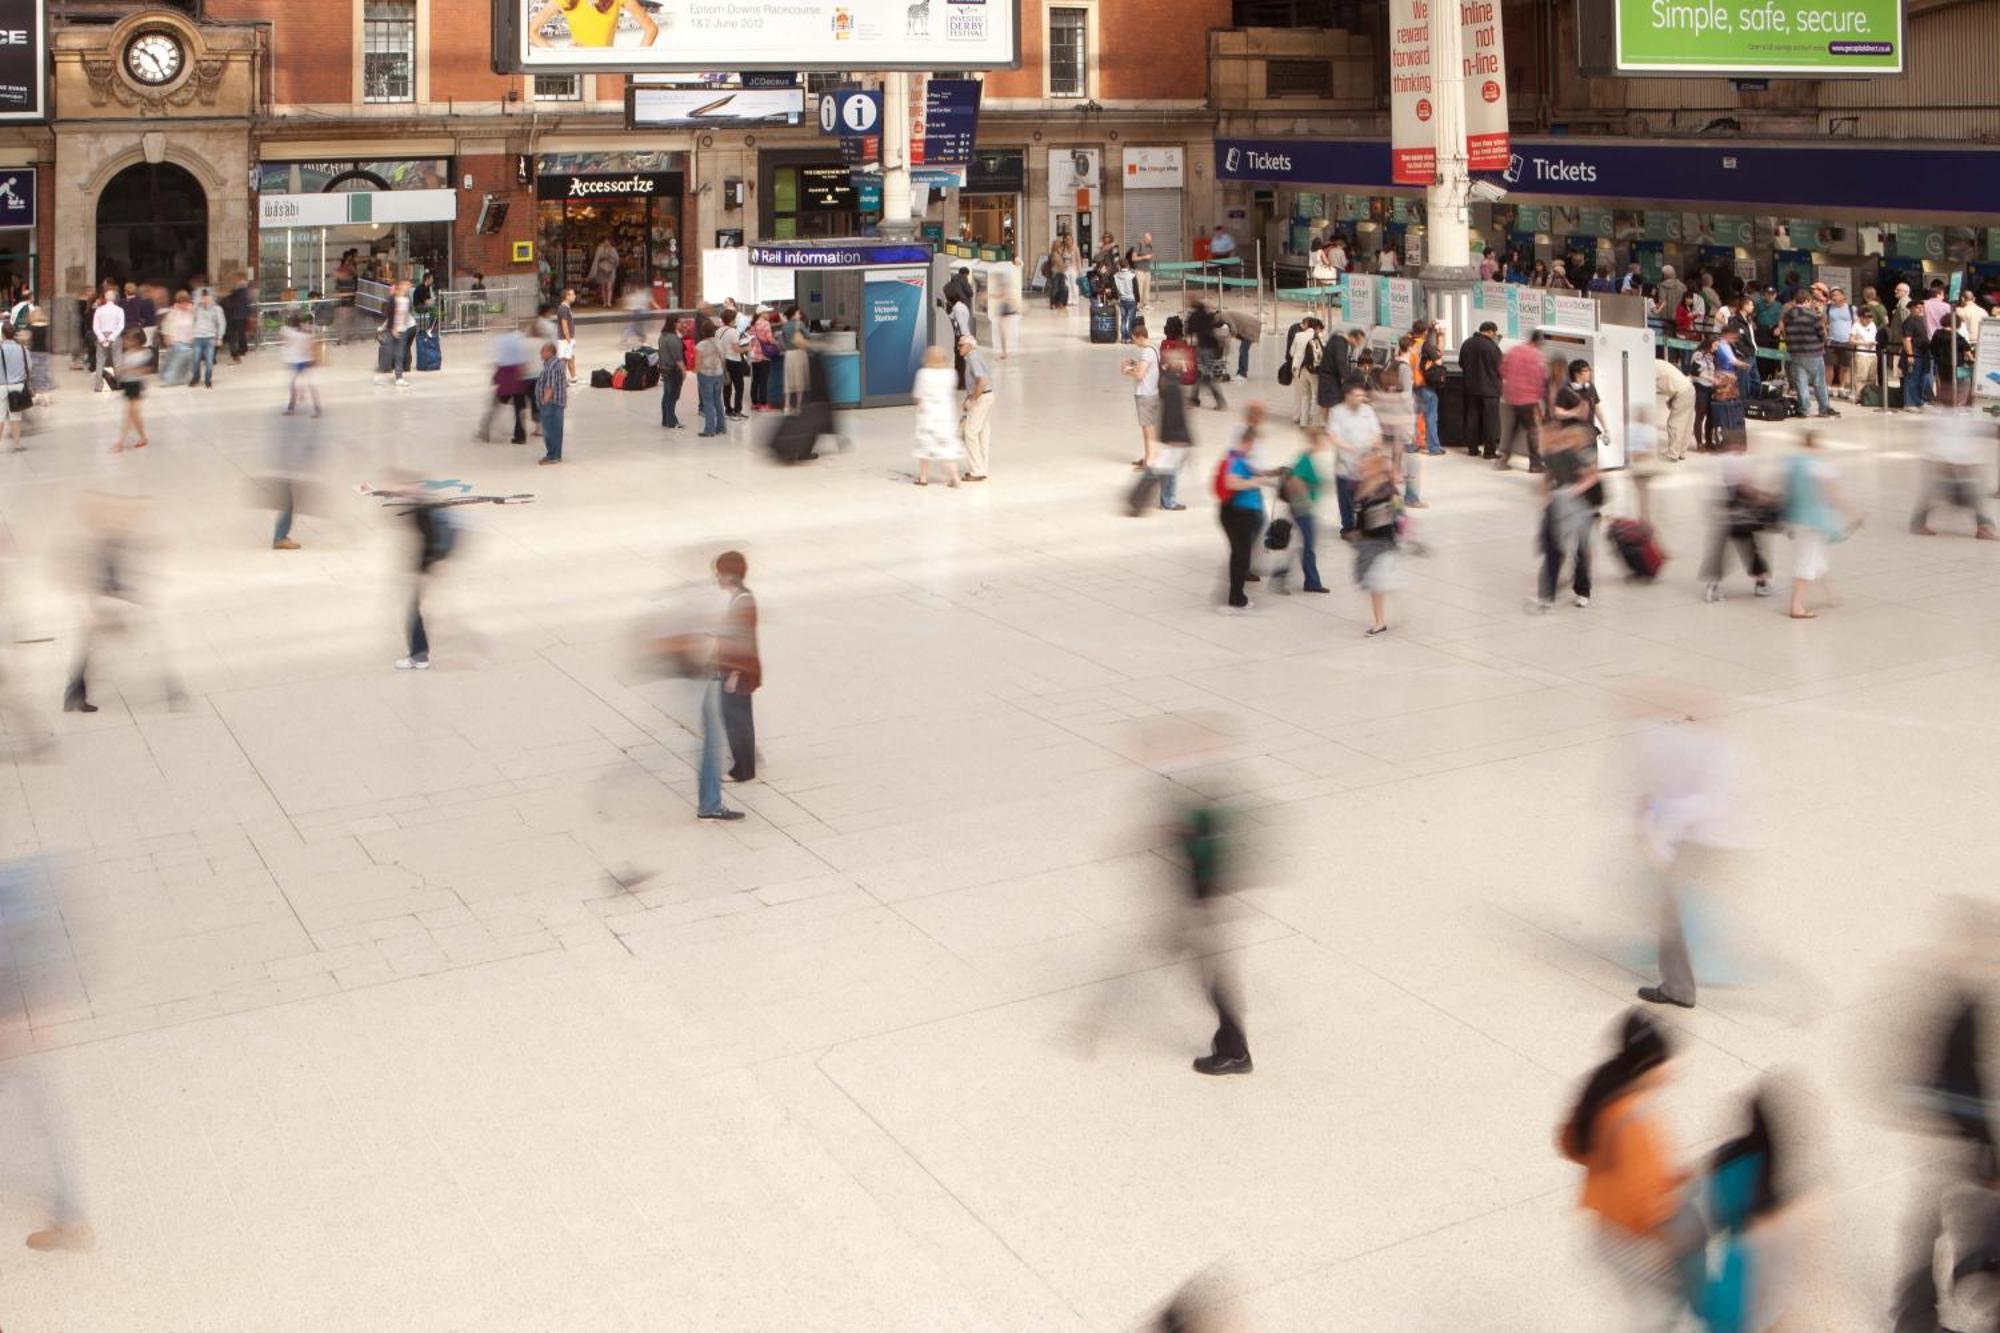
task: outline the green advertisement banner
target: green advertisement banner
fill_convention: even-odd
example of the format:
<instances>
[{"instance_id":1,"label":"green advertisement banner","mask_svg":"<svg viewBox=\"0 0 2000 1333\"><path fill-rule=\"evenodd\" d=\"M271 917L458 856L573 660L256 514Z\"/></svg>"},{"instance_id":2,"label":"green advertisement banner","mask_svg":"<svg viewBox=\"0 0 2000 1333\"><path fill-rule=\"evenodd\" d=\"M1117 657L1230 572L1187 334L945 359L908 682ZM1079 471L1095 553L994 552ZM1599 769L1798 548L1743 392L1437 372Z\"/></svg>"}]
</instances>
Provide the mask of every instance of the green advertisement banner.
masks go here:
<instances>
[{"instance_id":1,"label":"green advertisement banner","mask_svg":"<svg viewBox=\"0 0 2000 1333\"><path fill-rule=\"evenodd\" d=\"M1615 0L1615 63L1620 72L1706 72L1754 75L1762 73L1867 74L1902 71L1902 0Z\"/></svg>"}]
</instances>

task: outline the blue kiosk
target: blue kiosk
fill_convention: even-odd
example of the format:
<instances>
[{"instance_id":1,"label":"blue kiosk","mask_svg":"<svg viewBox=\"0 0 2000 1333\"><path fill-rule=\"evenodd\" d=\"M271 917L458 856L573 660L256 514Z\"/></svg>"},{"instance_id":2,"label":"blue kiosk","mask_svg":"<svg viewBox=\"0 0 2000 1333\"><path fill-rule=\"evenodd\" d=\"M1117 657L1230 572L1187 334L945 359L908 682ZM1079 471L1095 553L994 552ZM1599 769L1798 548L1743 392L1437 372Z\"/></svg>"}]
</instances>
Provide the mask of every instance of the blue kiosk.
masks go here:
<instances>
[{"instance_id":1,"label":"blue kiosk","mask_svg":"<svg viewBox=\"0 0 2000 1333\"><path fill-rule=\"evenodd\" d=\"M798 304L823 355L829 394L836 405L870 407L912 403L915 377L931 341L933 316L931 293L933 247L923 242L894 242L872 239L757 242L747 246L759 294L784 286L778 269L791 274L792 299Z\"/></svg>"}]
</instances>

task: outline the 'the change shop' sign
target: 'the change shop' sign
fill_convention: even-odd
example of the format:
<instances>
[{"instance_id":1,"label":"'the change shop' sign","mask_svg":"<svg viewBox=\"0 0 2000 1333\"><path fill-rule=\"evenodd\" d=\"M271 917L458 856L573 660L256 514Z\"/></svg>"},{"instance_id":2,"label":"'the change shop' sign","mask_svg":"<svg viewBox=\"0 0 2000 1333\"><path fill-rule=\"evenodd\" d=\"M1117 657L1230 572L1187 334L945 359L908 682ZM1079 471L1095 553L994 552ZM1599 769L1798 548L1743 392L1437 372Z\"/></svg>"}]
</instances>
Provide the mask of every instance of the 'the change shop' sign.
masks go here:
<instances>
[{"instance_id":1,"label":"'the change shop' sign","mask_svg":"<svg viewBox=\"0 0 2000 1333\"><path fill-rule=\"evenodd\" d=\"M1615 68L1626 73L1709 72L1747 75L1778 74L1817 76L1894 73L1902 70L1902 0L1615 0Z\"/></svg>"}]
</instances>

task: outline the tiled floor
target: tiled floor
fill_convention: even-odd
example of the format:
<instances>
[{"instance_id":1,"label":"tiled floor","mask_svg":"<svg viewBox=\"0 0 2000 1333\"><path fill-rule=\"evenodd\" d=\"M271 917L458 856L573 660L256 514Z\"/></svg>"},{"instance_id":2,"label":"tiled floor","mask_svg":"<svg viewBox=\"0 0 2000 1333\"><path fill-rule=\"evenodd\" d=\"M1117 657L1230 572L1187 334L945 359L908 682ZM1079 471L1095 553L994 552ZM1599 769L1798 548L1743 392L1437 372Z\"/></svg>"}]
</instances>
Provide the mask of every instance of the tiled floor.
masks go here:
<instances>
[{"instance_id":1,"label":"tiled floor","mask_svg":"<svg viewBox=\"0 0 2000 1333\"><path fill-rule=\"evenodd\" d=\"M149 450L112 456L116 406L69 375L27 453L0 457L8 684L16 702L0 785L0 851L15 859L0 1049L0 1236L41 1227L63 1178L97 1237L88 1254L0 1247L0 1320L12 1330L1130 1329L1190 1277L1253 1330L1601 1330L1616 1323L1551 1132L1646 967L1648 906L1630 831L1634 748L1645 733L1693 712L1741 746L1754 847L1729 890L1735 984L1671 1020L1686 1044L1667 1110L1689 1160L1730 1130L1741 1093L1765 1070L1791 1070L1818 1110L1818 1209L1796 1296L1805 1328L1873 1327L1896 1263L1895 1219L1935 1144L1902 1132L1885 1085L1921 1015L1941 893L1987 893L1999 827L2000 549L1906 533L1917 424L1852 413L1832 432L1843 478L1871 522L1835 553L1841 606L1805 624L1750 596L1704 605L1692 578L1711 474L1689 461L1655 489L1672 563L1656 587L1604 579L1593 607L1529 619L1533 483L1452 456L1429 463L1423 558L1376 641L1337 547L1325 553L1338 593L1215 615L1222 546L1205 480L1226 422L1206 412L1187 514L1121 514L1135 439L1117 352L1036 311L1022 356L1001 364L993 481L956 490L912 487L907 409L856 418L853 452L781 471L739 429L727 444L659 430L654 396L578 390L565 465L536 469L533 449L470 443L484 349L450 343L451 369L392 392L342 352L319 425L281 419L274 367L227 368L216 391L156 391ZM645 631L681 624L708 557L743 548L764 610L763 781L731 792L752 817L729 827L695 822L691 687L651 677L636 650ZM537 499L477 512L430 605L436 671L396 673L408 531L352 488L402 470ZM138 610L94 666L95 717L55 712L81 619L75 513L96 492L127 496L148 516ZM1180 791L1225 797L1248 815L1258 855L1235 900L1194 941L1166 941L1181 878L1161 817ZM1187 1070L1207 1036L1193 953L1230 951L1249 986L1256 1075L1211 1083ZM262 482L288 429L317 430L324 479L291 553L270 552ZM1279 405L1266 348L1256 384Z\"/></svg>"}]
</instances>

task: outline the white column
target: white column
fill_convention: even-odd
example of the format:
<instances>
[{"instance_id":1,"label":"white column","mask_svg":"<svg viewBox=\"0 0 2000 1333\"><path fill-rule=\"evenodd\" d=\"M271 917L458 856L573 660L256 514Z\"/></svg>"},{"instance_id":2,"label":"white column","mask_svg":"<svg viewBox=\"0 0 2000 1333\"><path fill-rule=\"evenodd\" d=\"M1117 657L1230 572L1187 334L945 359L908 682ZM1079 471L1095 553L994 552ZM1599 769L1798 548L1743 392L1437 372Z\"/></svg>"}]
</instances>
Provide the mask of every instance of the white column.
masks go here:
<instances>
[{"instance_id":1,"label":"white column","mask_svg":"<svg viewBox=\"0 0 2000 1333\"><path fill-rule=\"evenodd\" d=\"M910 114L910 85L908 73L898 71L885 74L883 86L883 120L881 139L883 190L881 232L886 237L904 240L918 233L912 211L909 153Z\"/></svg>"},{"instance_id":2,"label":"white column","mask_svg":"<svg viewBox=\"0 0 2000 1333\"><path fill-rule=\"evenodd\" d=\"M1470 258L1469 185L1465 131L1466 82L1463 66L1462 26L1458 0L1429 0L1429 17L1437 174L1426 195L1425 262L1419 276L1424 283L1428 317L1444 323L1448 346L1456 346L1469 332L1471 285L1478 277Z\"/></svg>"}]
</instances>

